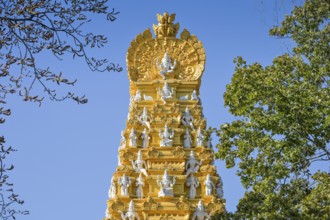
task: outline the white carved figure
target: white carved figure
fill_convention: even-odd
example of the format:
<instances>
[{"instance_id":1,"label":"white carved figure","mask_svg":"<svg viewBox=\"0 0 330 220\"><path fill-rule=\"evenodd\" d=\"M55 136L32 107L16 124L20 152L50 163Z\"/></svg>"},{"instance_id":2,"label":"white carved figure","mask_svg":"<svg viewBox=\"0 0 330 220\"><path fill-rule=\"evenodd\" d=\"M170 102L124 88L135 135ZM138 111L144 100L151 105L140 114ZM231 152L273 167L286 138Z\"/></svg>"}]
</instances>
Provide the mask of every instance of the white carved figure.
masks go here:
<instances>
[{"instance_id":1,"label":"white carved figure","mask_svg":"<svg viewBox=\"0 0 330 220\"><path fill-rule=\"evenodd\" d=\"M197 146L203 146L204 144L205 136L202 132L201 128L199 127L197 131L196 138L196 142Z\"/></svg>"},{"instance_id":2,"label":"white carved figure","mask_svg":"<svg viewBox=\"0 0 330 220\"><path fill-rule=\"evenodd\" d=\"M120 149L125 148L126 144L126 139L124 135L125 135L124 130L122 130L121 133L120 148Z\"/></svg>"},{"instance_id":3,"label":"white carved figure","mask_svg":"<svg viewBox=\"0 0 330 220\"><path fill-rule=\"evenodd\" d=\"M192 94L191 95L191 100L195 100L199 101L200 99L198 95L197 94L196 90L193 90Z\"/></svg>"},{"instance_id":4,"label":"white carved figure","mask_svg":"<svg viewBox=\"0 0 330 220\"><path fill-rule=\"evenodd\" d=\"M189 96L187 95L183 96L181 96L180 95L179 100L184 101L188 100L189 98Z\"/></svg>"},{"instance_id":5,"label":"white carved figure","mask_svg":"<svg viewBox=\"0 0 330 220\"><path fill-rule=\"evenodd\" d=\"M135 101L141 101L142 98L140 90L137 90L135 95L133 99Z\"/></svg>"},{"instance_id":6,"label":"white carved figure","mask_svg":"<svg viewBox=\"0 0 330 220\"><path fill-rule=\"evenodd\" d=\"M131 160L132 165L134 170L136 171L134 172L142 173L146 176L148 176L147 172L146 171L147 164L146 163L142 158L142 153L140 149L138 152L138 156L136 161Z\"/></svg>"},{"instance_id":7,"label":"white carved figure","mask_svg":"<svg viewBox=\"0 0 330 220\"><path fill-rule=\"evenodd\" d=\"M173 191L173 187L176 182L176 178L174 175L171 182L171 179L169 175L168 176L167 170L165 170L163 175L161 179L160 176L158 176L157 183L160 188L160 191L158 193L158 197L171 196L173 197L174 195Z\"/></svg>"},{"instance_id":8,"label":"white carved figure","mask_svg":"<svg viewBox=\"0 0 330 220\"><path fill-rule=\"evenodd\" d=\"M168 124L165 124L164 131L160 130L159 132L159 136L161 139L160 145L161 147L168 146L172 146L173 142L172 138L174 137L174 132L173 128L171 133L170 130L167 125Z\"/></svg>"},{"instance_id":9,"label":"white carved figure","mask_svg":"<svg viewBox=\"0 0 330 220\"><path fill-rule=\"evenodd\" d=\"M111 214L107 211L109 210L107 208L105 212L105 217L107 220L111 220L112 218Z\"/></svg>"},{"instance_id":10,"label":"white carved figure","mask_svg":"<svg viewBox=\"0 0 330 220\"><path fill-rule=\"evenodd\" d=\"M160 64L159 65L157 60L156 63L156 65L159 70L159 74L161 75L163 79L165 79L165 75L166 73L170 73L173 72L173 71L176 66L176 59L173 64L172 66L171 60L168 55L167 52L166 52L163 57Z\"/></svg>"},{"instance_id":11,"label":"white carved figure","mask_svg":"<svg viewBox=\"0 0 330 220\"><path fill-rule=\"evenodd\" d=\"M189 187L190 187L189 198L190 199L194 199L196 196L196 190L200 183L199 182L197 178L192 174L191 174L188 179L187 177L186 186Z\"/></svg>"},{"instance_id":12,"label":"white carved figure","mask_svg":"<svg viewBox=\"0 0 330 220\"><path fill-rule=\"evenodd\" d=\"M120 187L121 185L121 195L124 196L129 196L128 189L131 184L131 180L129 176L128 178L125 173L123 176L118 179L118 183Z\"/></svg>"},{"instance_id":13,"label":"white carved figure","mask_svg":"<svg viewBox=\"0 0 330 220\"><path fill-rule=\"evenodd\" d=\"M136 147L137 145L137 138L134 128L132 128L132 129L129 136L129 146L132 147Z\"/></svg>"},{"instance_id":14,"label":"white carved figure","mask_svg":"<svg viewBox=\"0 0 330 220\"><path fill-rule=\"evenodd\" d=\"M135 206L133 200L131 200L129 204L129 207L125 215L124 214L121 210L119 211L121 215L122 220L127 220L125 219L132 220L140 220L138 213L135 210Z\"/></svg>"},{"instance_id":15,"label":"white carved figure","mask_svg":"<svg viewBox=\"0 0 330 220\"><path fill-rule=\"evenodd\" d=\"M195 156L194 151L191 151L190 154L189 160L187 161L186 166L186 176L189 176L190 173L194 173L198 172L199 168L202 164L203 160L199 161L195 158Z\"/></svg>"},{"instance_id":16,"label":"white carved figure","mask_svg":"<svg viewBox=\"0 0 330 220\"><path fill-rule=\"evenodd\" d=\"M181 120L182 124L185 126L190 126L192 130L193 129L194 130L195 129L193 124L194 120L193 117L190 112L187 106L186 109Z\"/></svg>"},{"instance_id":17,"label":"white carved figure","mask_svg":"<svg viewBox=\"0 0 330 220\"><path fill-rule=\"evenodd\" d=\"M149 134L146 128L143 129L145 130L143 130L141 138L142 138L142 148L148 148L149 144L149 140L150 140Z\"/></svg>"},{"instance_id":18,"label":"white carved figure","mask_svg":"<svg viewBox=\"0 0 330 220\"><path fill-rule=\"evenodd\" d=\"M201 200L200 200L196 208L195 207L195 211L192 217L192 220L207 220L211 219L211 214L213 213L208 214L206 211L206 210L205 206Z\"/></svg>"},{"instance_id":19,"label":"white carved figure","mask_svg":"<svg viewBox=\"0 0 330 220\"><path fill-rule=\"evenodd\" d=\"M163 87L161 91L160 92L161 98L165 105L166 103L166 99L171 98L172 98L174 93L174 89L169 87L168 83L166 82L165 82Z\"/></svg>"},{"instance_id":20,"label":"white carved figure","mask_svg":"<svg viewBox=\"0 0 330 220\"><path fill-rule=\"evenodd\" d=\"M186 128L186 131L184 135L184 147L186 148L190 148L191 146L192 141L191 136L189 130L189 128Z\"/></svg>"},{"instance_id":21,"label":"white carved figure","mask_svg":"<svg viewBox=\"0 0 330 220\"><path fill-rule=\"evenodd\" d=\"M140 116L136 116L136 117L142 125L147 126L149 130L150 128L150 123L151 119L149 115L148 114L147 108L145 106L144 108L141 115Z\"/></svg>"},{"instance_id":22,"label":"white carved figure","mask_svg":"<svg viewBox=\"0 0 330 220\"><path fill-rule=\"evenodd\" d=\"M140 174L137 180L136 181L136 185L137 189L136 190L136 194L137 198L143 198L144 194L143 193L143 188L145 184L141 173Z\"/></svg>"},{"instance_id":23,"label":"white carved figure","mask_svg":"<svg viewBox=\"0 0 330 220\"><path fill-rule=\"evenodd\" d=\"M223 183L221 177L219 177L219 181L216 186L216 189L217 195L219 198L223 198L224 193L223 192Z\"/></svg>"},{"instance_id":24,"label":"white carved figure","mask_svg":"<svg viewBox=\"0 0 330 220\"><path fill-rule=\"evenodd\" d=\"M207 141L207 147L212 149L213 148L212 143L212 138L210 135Z\"/></svg>"},{"instance_id":25,"label":"white carved figure","mask_svg":"<svg viewBox=\"0 0 330 220\"><path fill-rule=\"evenodd\" d=\"M214 189L217 187L215 187L210 175L211 174L208 174L205 181L204 180L205 190L206 188L205 193L207 195L212 195L213 187Z\"/></svg>"},{"instance_id":26,"label":"white carved figure","mask_svg":"<svg viewBox=\"0 0 330 220\"><path fill-rule=\"evenodd\" d=\"M152 96L149 96L144 94L144 96L143 94L144 100L149 101L153 100Z\"/></svg>"},{"instance_id":27,"label":"white carved figure","mask_svg":"<svg viewBox=\"0 0 330 220\"><path fill-rule=\"evenodd\" d=\"M120 155L118 154L117 156L118 164L116 165L121 166L122 166Z\"/></svg>"},{"instance_id":28,"label":"white carved figure","mask_svg":"<svg viewBox=\"0 0 330 220\"><path fill-rule=\"evenodd\" d=\"M108 193L109 199L112 199L116 197L117 192L114 178L113 176L111 179L111 182L110 187Z\"/></svg>"}]
</instances>

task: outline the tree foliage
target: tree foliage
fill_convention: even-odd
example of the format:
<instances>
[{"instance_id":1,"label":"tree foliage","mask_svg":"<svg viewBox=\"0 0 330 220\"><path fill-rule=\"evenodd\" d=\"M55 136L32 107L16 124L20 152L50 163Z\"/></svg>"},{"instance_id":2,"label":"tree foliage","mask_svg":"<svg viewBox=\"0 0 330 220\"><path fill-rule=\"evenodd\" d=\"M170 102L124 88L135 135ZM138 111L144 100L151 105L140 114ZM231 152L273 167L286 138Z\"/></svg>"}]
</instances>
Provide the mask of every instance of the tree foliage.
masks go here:
<instances>
[{"instance_id":1,"label":"tree foliage","mask_svg":"<svg viewBox=\"0 0 330 220\"><path fill-rule=\"evenodd\" d=\"M235 121L221 125L217 133L220 139L217 157L224 160L228 169L237 165L239 178L246 189L244 197L240 199L235 217L242 218L281 219L293 218L298 219L330 219L330 170L323 169L319 170L319 166L329 169L330 155L330 58L330 2L325 0L307 0L303 6L295 7L290 15L286 16L281 25L270 30L270 36L291 38L295 42L295 46L290 52L275 58L272 64L264 67L258 63L248 65L244 59L240 57L235 59L236 67L233 77L224 94L225 104L233 115L239 117Z\"/></svg>"}]
</instances>

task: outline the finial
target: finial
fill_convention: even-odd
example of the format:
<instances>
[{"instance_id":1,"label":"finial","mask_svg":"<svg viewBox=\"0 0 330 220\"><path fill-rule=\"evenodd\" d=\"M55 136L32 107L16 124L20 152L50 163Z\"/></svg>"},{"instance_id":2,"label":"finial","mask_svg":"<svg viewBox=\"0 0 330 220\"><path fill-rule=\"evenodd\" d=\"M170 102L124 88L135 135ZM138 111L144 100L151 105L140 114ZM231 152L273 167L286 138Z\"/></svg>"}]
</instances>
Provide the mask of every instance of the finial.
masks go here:
<instances>
[{"instance_id":1,"label":"finial","mask_svg":"<svg viewBox=\"0 0 330 220\"><path fill-rule=\"evenodd\" d=\"M176 35L180 26L179 23L173 24L173 22L175 19L175 14L173 14L169 15L166 11L163 15L159 14L157 14L158 25L155 25L154 23L153 27L155 34L157 38L168 37L176 37Z\"/></svg>"}]
</instances>

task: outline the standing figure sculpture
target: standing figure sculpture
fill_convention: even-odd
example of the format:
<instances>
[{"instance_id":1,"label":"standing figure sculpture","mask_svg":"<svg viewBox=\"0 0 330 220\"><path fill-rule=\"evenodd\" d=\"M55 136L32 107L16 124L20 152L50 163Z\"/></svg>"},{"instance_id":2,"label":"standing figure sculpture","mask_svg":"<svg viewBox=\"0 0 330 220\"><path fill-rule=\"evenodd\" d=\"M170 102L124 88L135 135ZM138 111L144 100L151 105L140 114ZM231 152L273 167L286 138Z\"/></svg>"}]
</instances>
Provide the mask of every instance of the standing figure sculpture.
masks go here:
<instances>
[{"instance_id":1,"label":"standing figure sculpture","mask_svg":"<svg viewBox=\"0 0 330 220\"><path fill-rule=\"evenodd\" d=\"M172 138L174 137L174 132L173 128L171 133L170 131L167 124L165 124L164 131L160 130L159 133L159 137L161 138L160 147L171 146L172 146L173 142Z\"/></svg>"},{"instance_id":2,"label":"standing figure sculpture","mask_svg":"<svg viewBox=\"0 0 330 220\"><path fill-rule=\"evenodd\" d=\"M174 94L174 90L172 87L171 90L167 82L165 82L163 87L161 91L160 90L160 95L162 100L164 103L165 105L166 103L166 99L171 98L172 98Z\"/></svg>"},{"instance_id":3,"label":"standing figure sculpture","mask_svg":"<svg viewBox=\"0 0 330 220\"><path fill-rule=\"evenodd\" d=\"M148 114L147 108L145 106L144 108L141 115L140 116L136 116L136 117L141 124L148 127L149 130L150 128L150 124L151 118Z\"/></svg>"},{"instance_id":4,"label":"standing figure sculpture","mask_svg":"<svg viewBox=\"0 0 330 220\"><path fill-rule=\"evenodd\" d=\"M145 184L141 173L140 174L137 180L136 181L136 185L137 189L136 190L136 194L137 198L143 198L144 194L143 193L143 188Z\"/></svg>"},{"instance_id":5,"label":"standing figure sculpture","mask_svg":"<svg viewBox=\"0 0 330 220\"><path fill-rule=\"evenodd\" d=\"M117 191L114 178L113 176L111 179L111 182L110 187L108 193L109 199L112 199L116 197Z\"/></svg>"},{"instance_id":6,"label":"standing figure sculpture","mask_svg":"<svg viewBox=\"0 0 330 220\"><path fill-rule=\"evenodd\" d=\"M135 208L133 200L131 200L129 204L129 207L125 215L124 214L121 210L119 211L121 215L122 220L127 220L125 219L132 220L140 220L138 213L135 210Z\"/></svg>"},{"instance_id":7,"label":"standing figure sculpture","mask_svg":"<svg viewBox=\"0 0 330 220\"><path fill-rule=\"evenodd\" d=\"M159 70L159 74L161 75L163 79L165 79L165 75L166 73L170 73L173 72L173 71L176 66L176 59L173 64L172 66L171 60L168 55L167 52L166 52L163 57L160 64L159 65L157 60L156 63L156 65Z\"/></svg>"},{"instance_id":8,"label":"standing figure sculpture","mask_svg":"<svg viewBox=\"0 0 330 220\"><path fill-rule=\"evenodd\" d=\"M192 141L191 136L188 128L186 128L186 131L184 135L184 148L191 148L191 145Z\"/></svg>"},{"instance_id":9,"label":"standing figure sculpture","mask_svg":"<svg viewBox=\"0 0 330 220\"><path fill-rule=\"evenodd\" d=\"M125 135L124 130L122 130L121 133L120 147L118 148L122 149L126 147L126 139L124 135Z\"/></svg>"},{"instance_id":10,"label":"standing figure sculpture","mask_svg":"<svg viewBox=\"0 0 330 220\"><path fill-rule=\"evenodd\" d=\"M195 129L193 124L194 120L193 117L190 112L187 106L186 109L181 120L182 124L185 126L190 126L193 131Z\"/></svg>"},{"instance_id":11,"label":"standing figure sculpture","mask_svg":"<svg viewBox=\"0 0 330 220\"><path fill-rule=\"evenodd\" d=\"M192 94L191 95L191 100L195 100L200 101L200 99L198 95L197 94L196 90L193 90Z\"/></svg>"},{"instance_id":12,"label":"standing figure sculpture","mask_svg":"<svg viewBox=\"0 0 330 220\"><path fill-rule=\"evenodd\" d=\"M188 179L187 177L186 186L189 187L190 187L189 198L190 199L194 199L196 196L196 191L198 190L196 190L200 183L199 182L197 178L192 174L191 174Z\"/></svg>"},{"instance_id":13,"label":"standing figure sculpture","mask_svg":"<svg viewBox=\"0 0 330 220\"><path fill-rule=\"evenodd\" d=\"M141 101L142 98L140 90L137 90L135 96L133 97L133 101Z\"/></svg>"},{"instance_id":14,"label":"standing figure sculpture","mask_svg":"<svg viewBox=\"0 0 330 220\"><path fill-rule=\"evenodd\" d=\"M157 183L160 188L160 191L158 193L158 197L171 196L173 197L174 196L173 187L176 182L176 177L174 176L172 180L172 182L170 176L168 174L166 169L163 176L161 179L158 175Z\"/></svg>"},{"instance_id":15,"label":"standing figure sculpture","mask_svg":"<svg viewBox=\"0 0 330 220\"><path fill-rule=\"evenodd\" d=\"M138 156L136 161L131 160L132 165L134 170L138 173L142 173L146 176L148 176L147 171L146 173L146 167L147 167L146 163L142 158L142 154L141 149L140 151L139 149L137 157ZM144 166L145 168L143 168Z\"/></svg>"},{"instance_id":16,"label":"standing figure sculpture","mask_svg":"<svg viewBox=\"0 0 330 220\"><path fill-rule=\"evenodd\" d=\"M191 151L190 154L189 160L187 161L186 166L186 176L189 176L190 173L196 173L199 169L199 168L202 164L203 160L199 161L195 158L195 156L194 151Z\"/></svg>"},{"instance_id":17,"label":"standing figure sculpture","mask_svg":"<svg viewBox=\"0 0 330 220\"><path fill-rule=\"evenodd\" d=\"M206 211L206 210L205 206L201 200L200 200L196 208L195 207L195 211L192 217L192 220L207 220L211 219L211 217L212 213L208 214Z\"/></svg>"},{"instance_id":18,"label":"standing figure sculpture","mask_svg":"<svg viewBox=\"0 0 330 220\"><path fill-rule=\"evenodd\" d=\"M202 132L201 128L199 127L197 131L196 138L196 145L199 146L203 146L204 144L205 136Z\"/></svg>"},{"instance_id":19,"label":"standing figure sculpture","mask_svg":"<svg viewBox=\"0 0 330 220\"><path fill-rule=\"evenodd\" d=\"M216 186L216 189L217 195L219 198L223 198L224 193L223 192L223 183L221 178L219 175L219 181Z\"/></svg>"},{"instance_id":20,"label":"standing figure sculpture","mask_svg":"<svg viewBox=\"0 0 330 220\"><path fill-rule=\"evenodd\" d=\"M134 128L132 128L129 136L129 146L132 147L137 147L137 138Z\"/></svg>"},{"instance_id":21,"label":"standing figure sculpture","mask_svg":"<svg viewBox=\"0 0 330 220\"><path fill-rule=\"evenodd\" d=\"M131 180L130 177L126 176L126 174L123 175L123 176L118 179L118 183L120 187L121 185L121 195L124 196L129 196L128 189L131 184Z\"/></svg>"},{"instance_id":22,"label":"standing figure sculpture","mask_svg":"<svg viewBox=\"0 0 330 220\"><path fill-rule=\"evenodd\" d=\"M208 174L205 181L204 180L205 190L205 195L212 195L213 187L214 189L216 188L211 178L210 174Z\"/></svg>"},{"instance_id":23,"label":"standing figure sculpture","mask_svg":"<svg viewBox=\"0 0 330 220\"><path fill-rule=\"evenodd\" d=\"M150 140L149 134L146 128L143 129L145 130L143 130L141 138L142 138L142 148L148 148L149 144L149 140Z\"/></svg>"}]
</instances>

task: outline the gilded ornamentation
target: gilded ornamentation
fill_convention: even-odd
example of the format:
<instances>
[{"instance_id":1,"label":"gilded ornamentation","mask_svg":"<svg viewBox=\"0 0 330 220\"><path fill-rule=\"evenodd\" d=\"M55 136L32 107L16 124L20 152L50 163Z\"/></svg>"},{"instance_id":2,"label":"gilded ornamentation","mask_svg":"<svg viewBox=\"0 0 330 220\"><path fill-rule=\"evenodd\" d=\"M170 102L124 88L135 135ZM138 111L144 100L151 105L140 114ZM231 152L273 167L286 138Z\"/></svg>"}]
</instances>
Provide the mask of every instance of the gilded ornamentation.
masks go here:
<instances>
[{"instance_id":1,"label":"gilded ornamentation","mask_svg":"<svg viewBox=\"0 0 330 220\"><path fill-rule=\"evenodd\" d=\"M173 22L175 19L175 14L173 14L169 15L166 11L163 15L159 14L157 14L158 25L153 25L153 28L157 38L166 37L175 37L177 33L180 26L179 23L173 24Z\"/></svg>"},{"instance_id":2,"label":"gilded ornamentation","mask_svg":"<svg viewBox=\"0 0 330 220\"><path fill-rule=\"evenodd\" d=\"M173 216L166 214L165 215L160 217L160 220L175 220L175 218Z\"/></svg>"},{"instance_id":3,"label":"gilded ornamentation","mask_svg":"<svg viewBox=\"0 0 330 220\"><path fill-rule=\"evenodd\" d=\"M216 170L215 166L208 164L206 165L204 165L200 167L200 171L205 172L212 173L216 171Z\"/></svg>"},{"instance_id":4,"label":"gilded ornamentation","mask_svg":"<svg viewBox=\"0 0 330 220\"><path fill-rule=\"evenodd\" d=\"M212 149L208 148L203 148L203 150L199 153L199 157L203 160L213 160L214 158L214 153Z\"/></svg>"},{"instance_id":5,"label":"gilded ornamentation","mask_svg":"<svg viewBox=\"0 0 330 220\"><path fill-rule=\"evenodd\" d=\"M207 212L217 213L218 212L223 212L224 210L224 201L223 203L222 199L217 198L213 196L212 201L208 204L206 208Z\"/></svg>"},{"instance_id":6,"label":"gilded ornamentation","mask_svg":"<svg viewBox=\"0 0 330 220\"><path fill-rule=\"evenodd\" d=\"M127 161L135 160L134 159L134 154L132 152L128 151L127 151L123 153L123 158Z\"/></svg>"},{"instance_id":7,"label":"gilded ornamentation","mask_svg":"<svg viewBox=\"0 0 330 220\"><path fill-rule=\"evenodd\" d=\"M185 158L185 151L181 148L183 147L176 147L174 151L173 152L173 157L181 158Z\"/></svg>"},{"instance_id":8,"label":"gilded ornamentation","mask_svg":"<svg viewBox=\"0 0 330 220\"><path fill-rule=\"evenodd\" d=\"M159 151L158 151L153 147L152 147L148 149L148 156L151 158L157 158L159 155Z\"/></svg>"},{"instance_id":9,"label":"gilded ornamentation","mask_svg":"<svg viewBox=\"0 0 330 220\"><path fill-rule=\"evenodd\" d=\"M110 209L117 212L118 211L124 211L125 207L123 202L119 201L118 196L117 198L116 196L115 201L111 202L110 205Z\"/></svg>"},{"instance_id":10,"label":"gilded ornamentation","mask_svg":"<svg viewBox=\"0 0 330 220\"><path fill-rule=\"evenodd\" d=\"M149 196L150 197L147 197L145 202L143 204L143 210L157 210L159 206L159 203L155 202L153 198Z\"/></svg>"},{"instance_id":11,"label":"gilded ornamentation","mask_svg":"<svg viewBox=\"0 0 330 220\"><path fill-rule=\"evenodd\" d=\"M176 204L176 206L178 210L190 210L191 205L189 201L183 196L180 196L179 200Z\"/></svg>"}]
</instances>

